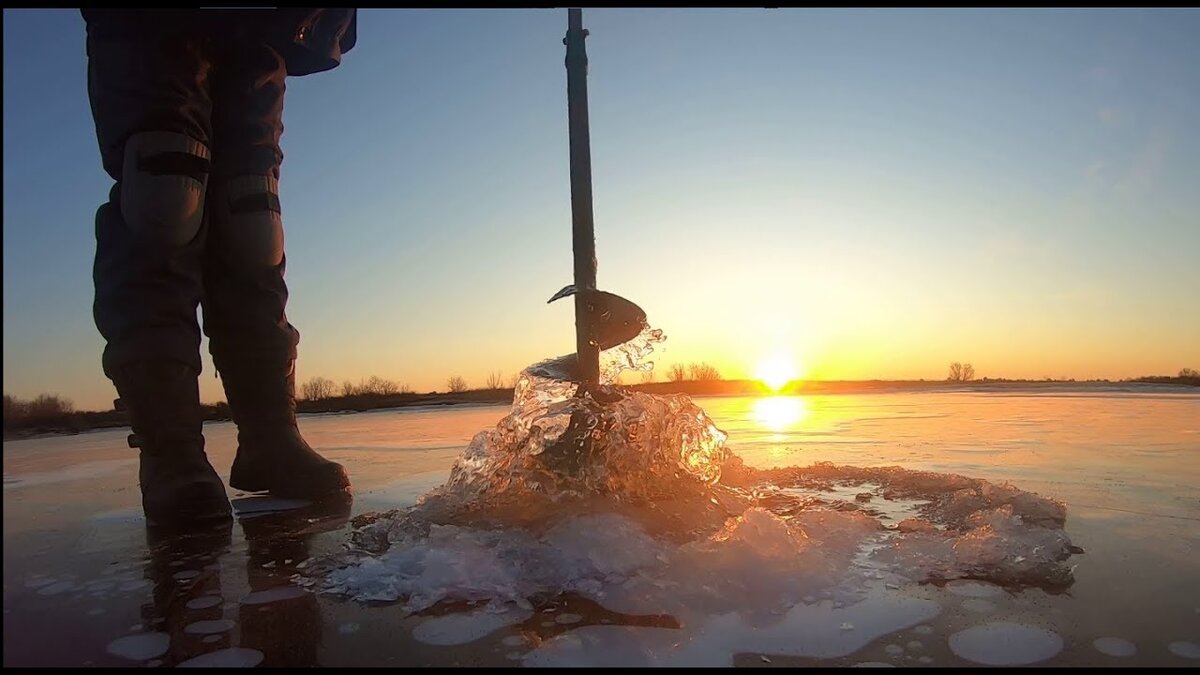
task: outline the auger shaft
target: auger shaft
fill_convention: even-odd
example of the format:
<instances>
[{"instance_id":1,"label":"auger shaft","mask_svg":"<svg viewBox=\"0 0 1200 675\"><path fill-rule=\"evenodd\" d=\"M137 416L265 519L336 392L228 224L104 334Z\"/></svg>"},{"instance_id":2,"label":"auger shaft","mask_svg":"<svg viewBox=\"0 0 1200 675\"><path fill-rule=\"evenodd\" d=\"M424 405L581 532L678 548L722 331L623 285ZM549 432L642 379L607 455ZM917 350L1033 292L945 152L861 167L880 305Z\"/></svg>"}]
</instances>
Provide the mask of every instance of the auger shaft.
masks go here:
<instances>
[{"instance_id":1,"label":"auger shaft","mask_svg":"<svg viewBox=\"0 0 1200 675\"><path fill-rule=\"evenodd\" d=\"M568 99L570 174L573 231L574 281L577 292L575 297L576 347L578 363L578 378L585 387L599 383L599 349L591 323L595 312L589 310L588 303L592 301L592 295L583 291L596 289L596 270L587 85L587 58L584 41L589 32L582 27L582 9L571 7L568 11L568 30L565 37Z\"/></svg>"}]
</instances>

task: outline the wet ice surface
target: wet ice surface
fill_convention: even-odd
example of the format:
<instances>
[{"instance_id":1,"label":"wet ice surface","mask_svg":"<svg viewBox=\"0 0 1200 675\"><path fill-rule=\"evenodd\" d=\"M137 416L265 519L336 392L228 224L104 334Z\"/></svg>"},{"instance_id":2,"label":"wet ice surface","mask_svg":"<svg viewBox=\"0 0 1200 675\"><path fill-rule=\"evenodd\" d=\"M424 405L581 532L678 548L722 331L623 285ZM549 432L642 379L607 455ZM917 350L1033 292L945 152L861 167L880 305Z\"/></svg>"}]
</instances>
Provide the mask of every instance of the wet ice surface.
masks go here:
<instances>
[{"instance_id":1,"label":"wet ice surface","mask_svg":"<svg viewBox=\"0 0 1200 675\"><path fill-rule=\"evenodd\" d=\"M178 667L202 667L206 668L221 667L244 668L254 667L263 661L264 657L263 653L257 650L241 648L229 648L210 652L180 663Z\"/></svg>"},{"instance_id":2,"label":"wet ice surface","mask_svg":"<svg viewBox=\"0 0 1200 675\"><path fill-rule=\"evenodd\" d=\"M300 500L284 499L267 496L248 496L250 497L235 498L231 502L235 514L241 517L246 517L292 510L301 508L310 504L311 502Z\"/></svg>"},{"instance_id":3,"label":"wet ice surface","mask_svg":"<svg viewBox=\"0 0 1200 675\"><path fill-rule=\"evenodd\" d=\"M1077 550L1063 529L1067 513L1061 503L1003 484L951 474L818 463L810 467L766 470L749 467L725 446L727 435L686 396L604 391L580 399L573 384L542 376L550 370L539 365L521 374L511 411L494 429L481 431L458 459L447 482L423 496L415 506L363 519L351 535L350 552L325 558L298 576L297 583L362 602L394 602L415 613L464 601L487 609L426 620L414 633L421 641L447 645L481 638L550 599L570 593L627 616L667 613L681 625L664 628L583 625L545 641L523 657L527 665L732 665L736 654L757 651L811 659L848 656L877 638L937 617L943 607L911 584L950 581L948 591L966 597L971 611L989 612L1000 584L1062 589L1072 584L1071 569L1064 564ZM1008 653L1016 664L1053 657L1021 628L999 623L957 633L958 655L983 664L1002 657L981 648L975 630L1028 649ZM905 647L888 645L890 656L904 655ZM923 651L923 644L912 639L911 652Z\"/></svg>"},{"instance_id":4,"label":"wet ice surface","mask_svg":"<svg viewBox=\"0 0 1200 675\"><path fill-rule=\"evenodd\" d=\"M1168 648L1170 652L1178 656L1189 659L1200 659L1200 644L1186 641L1177 641L1169 644Z\"/></svg>"},{"instance_id":5,"label":"wet ice surface","mask_svg":"<svg viewBox=\"0 0 1200 675\"><path fill-rule=\"evenodd\" d=\"M307 592L303 589L292 586L282 586L266 590L253 592L241 599L241 603L247 605L260 605L298 598L304 596Z\"/></svg>"},{"instance_id":6,"label":"wet ice surface","mask_svg":"<svg viewBox=\"0 0 1200 675\"><path fill-rule=\"evenodd\" d=\"M1121 638L1113 637L1101 637L1093 641L1093 646L1102 653L1110 656L1123 657L1134 656L1137 652L1136 644Z\"/></svg>"},{"instance_id":7,"label":"wet ice surface","mask_svg":"<svg viewBox=\"0 0 1200 675\"><path fill-rule=\"evenodd\" d=\"M13 476L6 476L3 485L4 490L67 482L94 479L99 476L111 475L123 469L137 466L137 459L124 458L113 460L81 463L50 471L24 474L19 477Z\"/></svg>"},{"instance_id":8,"label":"wet ice surface","mask_svg":"<svg viewBox=\"0 0 1200 675\"><path fill-rule=\"evenodd\" d=\"M990 601L978 598L968 598L960 604L965 609L974 612L984 614L992 612L996 609L996 605Z\"/></svg>"},{"instance_id":9,"label":"wet ice surface","mask_svg":"<svg viewBox=\"0 0 1200 675\"><path fill-rule=\"evenodd\" d=\"M830 601L796 605L781 615L749 616L736 610L712 616L679 609L685 629L648 629L625 626L590 626L572 631L544 643L525 657L526 665L547 666L587 665L592 666L637 666L641 665L694 666L731 665L735 654L743 652L763 652L775 655L829 658L852 654L877 637L933 617L940 611L935 602L886 593L838 608ZM848 620L856 624L855 631L841 631L840 624Z\"/></svg>"},{"instance_id":10,"label":"wet ice surface","mask_svg":"<svg viewBox=\"0 0 1200 675\"><path fill-rule=\"evenodd\" d=\"M184 633L199 635L206 635L226 632L232 629L235 625L233 621L225 619L220 620L200 621L188 624L184 629Z\"/></svg>"},{"instance_id":11,"label":"wet ice surface","mask_svg":"<svg viewBox=\"0 0 1200 675\"><path fill-rule=\"evenodd\" d=\"M222 604L222 599L218 596L204 596L206 597L195 598L186 602L186 607L189 609L205 609Z\"/></svg>"},{"instance_id":12,"label":"wet ice surface","mask_svg":"<svg viewBox=\"0 0 1200 675\"><path fill-rule=\"evenodd\" d=\"M1001 595L1005 592L1001 587L991 584L982 582L966 580L956 580L945 584L945 588L953 594L975 599L996 597Z\"/></svg>"},{"instance_id":13,"label":"wet ice surface","mask_svg":"<svg viewBox=\"0 0 1200 675\"><path fill-rule=\"evenodd\" d=\"M166 652L169 646L170 636L164 633L155 632L128 636L113 641L107 647L108 653L130 660L147 660L160 656Z\"/></svg>"},{"instance_id":14,"label":"wet ice surface","mask_svg":"<svg viewBox=\"0 0 1200 675\"><path fill-rule=\"evenodd\" d=\"M1047 630L1065 641L1062 650L1037 665L1192 665L1196 654L1194 581L1197 577L1197 434L1182 434L1200 411L1196 398L964 394L798 397L762 407L755 398L693 400L729 437L726 447L760 473L723 473L714 492L682 490L676 504L656 499L657 509L601 502L517 522L444 512L429 523L459 529L457 545L472 545L480 562L516 539L530 544L528 563L548 560L554 526L605 515L628 537L573 540L577 553L546 574L530 575L510 564L508 575L484 576L474 604L452 599L464 587L459 569L437 582L449 594L420 610L405 608L410 598L368 603L293 587L290 582L322 578L318 564L348 540L348 529L320 529L306 506L240 509L232 540L197 549L179 544L148 557L123 431L5 444L5 663L174 666L208 654L241 665L453 665L465 657L478 664L691 663L754 665L966 665L984 657L950 637L996 623L1019 626L1014 652L1036 655ZM448 482L452 464L475 432L491 429L507 410L448 408L303 418L306 436L349 468L356 481L356 513L386 512ZM1049 567L1025 561L994 565L992 543L1012 541L1013 523L995 512L1022 492L1062 499L1070 505L1064 533L1087 550ZM169 651L118 656L108 645L154 632L169 635ZM227 470L235 442L228 425L208 425L209 447L218 471ZM919 491L923 472L986 479L968 486L970 499L949 499L949 483ZM54 466L64 455L102 463L86 478ZM232 620L231 630L203 635L184 631L191 623ZM429 562L437 540L405 525L394 530L423 540ZM1133 656L1117 657L1104 635L1137 645ZM974 532L961 555L938 538L953 530L956 541ZM1053 515L1016 500L1013 517ZM916 473L872 474L862 467L900 465ZM277 517L291 523L281 535L264 526ZM549 589L518 602L515 588ZM711 512L695 496L715 496ZM415 608L438 595L427 591Z\"/></svg>"},{"instance_id":15,"label":"wet ice surface","mask_svg":"<svg viewBox=\"0 0 1200 675\"><path fill-rule=\"evenodd\" d=\"M490 611L485 609L468 614L452 614L425 620L414 629L413 634L416 639L426 644L441 645L455 645L468 643L492 633L504 627L519 624L531 616L530 612L518 609L505 611Z\"/></svg>"},{"instance_id":16,"label":"wet ice surface","mask_svg":"<svg viewBox=\"0 0 1200 675\"><path fill-rule=\"evenodd\" d=\"M1038 627L1006 622L996 622L973 627L951 635L949 643L952 651L966 660L985 665L1026 665L1046 660L1058 654L1063 648L1063 639L1054 632Z\"/></svg>"}]
</instances>

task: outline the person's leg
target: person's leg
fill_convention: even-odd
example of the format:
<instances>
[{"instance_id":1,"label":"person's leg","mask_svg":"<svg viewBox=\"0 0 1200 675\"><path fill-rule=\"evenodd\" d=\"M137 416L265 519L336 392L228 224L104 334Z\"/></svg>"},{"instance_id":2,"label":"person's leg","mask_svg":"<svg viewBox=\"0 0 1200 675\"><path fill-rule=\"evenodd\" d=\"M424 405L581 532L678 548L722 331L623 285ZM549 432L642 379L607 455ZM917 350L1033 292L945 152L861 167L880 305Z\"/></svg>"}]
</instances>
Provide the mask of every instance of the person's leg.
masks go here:
<instances>
[{"instance_id":1,"label":"person's leg","mask_svg":"<svg viewBox=\"0 0 1200 675\"><path fill-rule=\"evenodd\" d=\"M106 343L102 361L105 374L112 380L131 418L130 446L140 448L140 482L146 519L153 524L187 523L202 519L229 517L230 509L224 486L205 457L197 379L201 370L196 310L202 291L204 195L209 171L210 102L207 90L208 66L195 39L103 30L114 26L88 26L88 88L104 168L117 181L96 217L96 235L94 319Z\"/></svg>"},{"instance_id":2,"label":"person's leg","mask_svg":"<svg viewBox=\"0 0 1200 675\"><path fill-rule=\"evenodd\" d=\"M315 497L348 489L349 482L343 467L318 455L301 437L296 421L295 364L299 334L286 317L287 292L282 220L278 196L278 181L282 156L280 146L286 68L280 55L261 41L233 35L227 41L214 69L213 84L214 167L209 194L210 233L205 262L204 330L210 339L210 351L223 383L234 420L238 427L239 448L230 476L231 487L248 491L268 490L280 496Z\"/></svg>"}]
</instances>

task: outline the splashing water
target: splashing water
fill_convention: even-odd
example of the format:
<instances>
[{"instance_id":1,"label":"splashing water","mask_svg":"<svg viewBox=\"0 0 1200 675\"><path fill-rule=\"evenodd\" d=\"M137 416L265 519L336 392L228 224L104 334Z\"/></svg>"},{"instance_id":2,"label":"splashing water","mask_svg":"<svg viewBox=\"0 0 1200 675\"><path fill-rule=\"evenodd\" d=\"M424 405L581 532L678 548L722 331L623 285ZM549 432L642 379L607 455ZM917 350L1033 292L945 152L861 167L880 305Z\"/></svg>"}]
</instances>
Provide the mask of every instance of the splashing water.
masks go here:
<instances>
[{"instance_id":1,"label":"splashing water","mask_svg":"<svg viewBox=\"0 0 1200 675\"><path fill-rule=\"evenodd\" d=\"M569 594L585 597L611 611L633 613L719 613L787 615L818 602L852 603L863 599L868 588L964 578L1053 589L1069 586L1072 575L1063 562L1075 551L1063 529L1065 510L1062 504L1011 487L955 475L905 470L897 467L861 468L818 463L810 467L764 470L750 469L725 446L726 436L686 394L659 396L623 390L611 384L623 370L648 370L647 358L664 338L661 331L647 329L635 340L603 353L604 384L581 397L570 377L574 356L539 362L523 371L515 388L512 410L494 428L477 434L455 463L448 481L409 508L359 518L346 552L312 565L298 582L362 601L398 601L415 613L445 602L484 602L497 611L514 607L526 612L537 602ZM852 644L837 631L829 644ZM922 605L913 621L928 618L930 609Z\"/></svg>"},{"instance_id":2,"label":"splashing water","mask_svg":"<svg viewBox=\"0 0 1200 675\"><path fill-rule=\"evenodd\" d=\"M477 435L453 469L446 491L467 500L484 502L510 493L567 498L598 494L627 499L652 499L665 491L699 488L720 478L720 466L727 453L723 444L726 436L685 396L657 397L634 392L604 404L588 397L549 402L543 407L514 411L493 429ZM524 379L517 387L530 384Z\"/></svg>"},{"instance_id":3,"label":"splashing water","mask_svg":"<svg viewBox=\"0 0 1200 675\"><path fill-rule=\"evenodd\" d=\"M440 494L475 509L495 509L498 501L551 500L558 509L563 501L598 495L622 500L651 501L668 494L699 491L720 479L720 467L729 454L724 445L726 437L698 406L682 395L659 397L637 392L623 392L610 385L623 370L642 370L641 362L663 338L661 331L648 329L632 341L604 353L602 372L605 384L585 397L576 396L578 384L564 378L561 363L571 357L540 363L524 371L515 386L513 410L492 429L479 433L460 457Z\"/></svg>"}]
</instances>

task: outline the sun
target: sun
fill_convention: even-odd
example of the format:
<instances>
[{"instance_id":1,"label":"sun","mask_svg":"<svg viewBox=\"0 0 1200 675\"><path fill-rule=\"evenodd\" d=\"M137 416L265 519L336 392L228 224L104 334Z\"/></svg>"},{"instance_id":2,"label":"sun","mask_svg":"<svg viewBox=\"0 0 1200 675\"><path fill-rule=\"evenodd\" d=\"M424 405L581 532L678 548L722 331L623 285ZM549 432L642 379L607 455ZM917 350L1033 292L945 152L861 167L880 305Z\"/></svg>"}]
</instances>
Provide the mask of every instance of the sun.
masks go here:
<instances>
[{"instance_id":1,"label":"sun","mask_svg":"<svg viewBox=\"0 0 1200 675\"><path fill-rule=\"evenodd\" d=\"M774 391L778 391L787 384L798 377L797 369L793 361L786 356L777 354L770 357L761 362L756 372L756 377Z\"/></svg>"}]
</instances>

